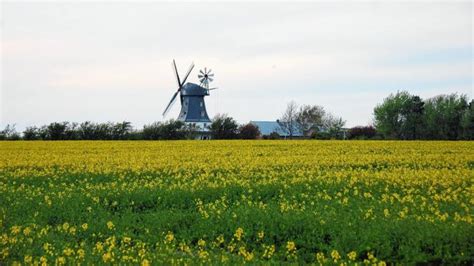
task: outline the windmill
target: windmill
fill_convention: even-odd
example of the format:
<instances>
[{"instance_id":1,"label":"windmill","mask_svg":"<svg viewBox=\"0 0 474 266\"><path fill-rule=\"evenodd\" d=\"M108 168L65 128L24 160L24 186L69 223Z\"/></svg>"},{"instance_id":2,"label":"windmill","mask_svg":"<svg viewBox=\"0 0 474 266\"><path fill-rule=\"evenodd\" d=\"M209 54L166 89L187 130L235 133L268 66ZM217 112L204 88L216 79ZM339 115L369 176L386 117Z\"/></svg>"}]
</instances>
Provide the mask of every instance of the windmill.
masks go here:
<instances>
[{"instance_id":1,"label":"windmill","mask_svg":"<svg viewBox=\"0 0 474 266\"><path fill-rule=\"evenodd\" d=\"M210 69L204 68L204 71L200 70L198 77L200 81L200 85L195 84L190 82L186 83L187 79L195 66L192 63L182 81L181 80L176 65L175 60L173 60L173 66L178 85L178 89L173 95L169 103L166 107L163 113L164 118L171 108L179 94L181 105L181 109L178 120L188 123L192 123L204 129L207 129L207 124L211 122L207 113L204 98L205 96L209 96L209 91L217 88L209 88L209 82L213 81L214 74L212 74Z\"/></svg>"}]
</instances>

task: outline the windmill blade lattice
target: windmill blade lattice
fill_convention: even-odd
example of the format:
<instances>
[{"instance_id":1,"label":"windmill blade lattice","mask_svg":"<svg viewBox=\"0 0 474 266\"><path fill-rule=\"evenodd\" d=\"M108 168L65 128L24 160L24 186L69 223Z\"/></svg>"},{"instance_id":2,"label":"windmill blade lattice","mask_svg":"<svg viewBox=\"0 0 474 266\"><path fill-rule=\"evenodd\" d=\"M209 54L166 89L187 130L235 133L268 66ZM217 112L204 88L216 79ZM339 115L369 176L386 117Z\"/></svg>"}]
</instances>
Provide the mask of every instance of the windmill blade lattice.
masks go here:
<instances>
[{"instance_id":1,"label":"windmill blade lattice","mask_svg":"<svg viewBox=\"0 0 474 266\"><path fill-rule=\"evenodd\" d=\"M173 95L170 101L166 107L162 115L163 115L164 118L173 105L177 98L178 93L181 92L182 89L185 84L187 79L194 67L194 63L193 62L188 70L188 71L184 77L185 78L181 81L180 77L178 73L177 67L174 58L173 61L172 65L177 81L178 85L178 89L177 90Z\"/></svg>"},{"instance_id":2,"label":"windmill blade lattice","mask_svg":"<svg viewBox=\"0 0 474 266\"><path fill-rule=\"evenodd\" d=\"M213 80L214 75L215 74L211 73L211 69L204 68L204 70L200 70L199 72L201 73L198 75L198 77L201 83L205 88L209 88L209 82L212 82Z\"/></svg>"}]
</instances>

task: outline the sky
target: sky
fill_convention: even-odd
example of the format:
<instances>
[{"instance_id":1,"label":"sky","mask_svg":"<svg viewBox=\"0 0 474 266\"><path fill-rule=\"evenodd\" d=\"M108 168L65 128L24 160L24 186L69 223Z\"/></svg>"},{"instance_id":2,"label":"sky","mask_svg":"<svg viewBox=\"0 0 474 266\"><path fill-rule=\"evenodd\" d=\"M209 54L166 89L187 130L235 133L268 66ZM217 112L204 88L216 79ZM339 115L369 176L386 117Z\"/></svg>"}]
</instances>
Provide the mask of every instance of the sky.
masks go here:
<instances>
[{"instance_id":1,"label":"sky","mask_svg":"<svg viewBox=\"0 0 474 266\"><path fill-rule=\"evenodd\" d=\"M282 115L288 102L323 106L328 111L346 120L346 126L367 125L373 121L373 108L391 93L403 90L427 98L441 94L458 93L473 98L473 2L397 2L393 1L281 2L89 2L2 2L0 6L1 96L0 128L13 123L20 132L27 126L42 125L56 121L131 122L137 128L150 123L177 117L180 109L178 100L164 119L161 114L178 86L170 63L175 59L182 77L193 61L196 66L187 81L198 83L198 69L212 68L216 78L209 86L218 88L205 98L208 113L212 117L218 113L226 113L242 124L252 120L274 121Z\"/></svg>"}]
</instances>

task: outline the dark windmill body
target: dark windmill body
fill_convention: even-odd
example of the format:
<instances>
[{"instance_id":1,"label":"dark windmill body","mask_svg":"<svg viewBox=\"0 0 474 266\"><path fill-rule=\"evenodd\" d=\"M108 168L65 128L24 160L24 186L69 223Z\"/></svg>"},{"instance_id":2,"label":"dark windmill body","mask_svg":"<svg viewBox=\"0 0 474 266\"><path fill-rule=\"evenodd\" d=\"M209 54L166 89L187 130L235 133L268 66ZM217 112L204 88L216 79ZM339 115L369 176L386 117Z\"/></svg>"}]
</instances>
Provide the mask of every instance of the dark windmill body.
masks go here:
<instances>
[{"instance_id":1,"label":"dark windmill body","mask_svg":"<svg viewBox=\"0 0 474 266\"><path fill-rule=\"evenodd\" d=\"M180 79L174 59L173 64L178 84L178 89L172 97L163 114L164 117L170 109L179 94L181 105L181 110L177 120L184 122L189 125L195 126L198 132L197 139L206 139L210 138L210 135L208 127L211 122L207 113L204 97L210 95L209 91L216 88L209 89L209 82L213 80L213 75L206 68L203 72L201 69L199 77L201 84L199 85L192 83L185 83L195 64L191 65L182 82Z\"/></svg>"},{"instance_id":2,"label":"dark windmill body","mask_svg":"<svg viewBox=\"0 0 474 266\"><path fill-rule=\"evenodd\" d=\"M196 84L192 83L186 83L183 87L180 94L181 100L181 110L179 115L177 119L184 122L197 123L209 123L211 122L208 116L205 105L204 96L209 96L209 91L206 89Z\"/></svg>"}]
</instances>

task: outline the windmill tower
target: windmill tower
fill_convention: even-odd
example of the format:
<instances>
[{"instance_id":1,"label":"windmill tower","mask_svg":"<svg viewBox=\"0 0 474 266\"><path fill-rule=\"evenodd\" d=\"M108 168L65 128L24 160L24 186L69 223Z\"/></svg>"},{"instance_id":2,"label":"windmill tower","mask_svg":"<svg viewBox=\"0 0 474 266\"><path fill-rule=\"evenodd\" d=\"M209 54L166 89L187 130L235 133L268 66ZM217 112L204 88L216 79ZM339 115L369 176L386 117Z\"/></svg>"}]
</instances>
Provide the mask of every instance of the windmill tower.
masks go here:
<instances>
[{"instance_id":1,"label":"windmill tower","mask_svg":"<svg viewBox=\"0 0 474 266\"><path fill-rule=\"evenodd\" d=\"M179 120L189 124L193 124L199 128L200 138L206 138L209 136L208 131L208 127L211 122L207 113L204 98L206 96L210 96L209 91L217 88L209 88L209 82L212 82L214 74L212 74L210 69L205 68L204 71L200 70L199 78L201 83L198 85L190 82L186 83L186 81L194 67L194 64L191 65L183 80L181 81L175 62L173 59L173 64L174 70L178 84L178 90L175 92L163 113L163 117L167 114L176 100L179 92L181 106L181 110L177 120Z\"/></svg>"}]
</instances>

